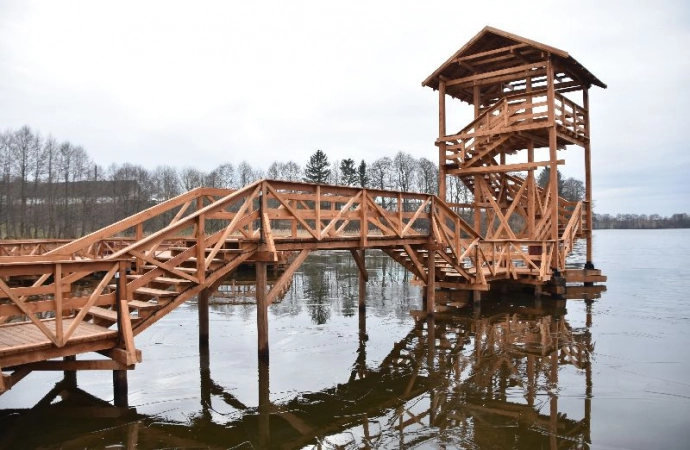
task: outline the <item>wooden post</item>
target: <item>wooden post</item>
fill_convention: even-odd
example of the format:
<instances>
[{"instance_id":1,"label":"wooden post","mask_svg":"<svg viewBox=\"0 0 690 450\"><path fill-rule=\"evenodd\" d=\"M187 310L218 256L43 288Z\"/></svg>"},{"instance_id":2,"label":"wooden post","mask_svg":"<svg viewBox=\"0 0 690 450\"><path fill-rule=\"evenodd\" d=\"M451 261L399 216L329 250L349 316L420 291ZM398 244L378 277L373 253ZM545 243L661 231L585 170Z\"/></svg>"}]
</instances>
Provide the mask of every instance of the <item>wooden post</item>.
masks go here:
<instances>
[{"instance_id":1,"label":"wooden post","mask_svg":"<svg viewBox=\"0 0 690 450\"><path fill-rule=\"evenodd\" d=\"M426 298L426 308L427 316L434 316L435 306L435 252L436 252L433 246L430 246L428 251L427 266L427 275Z\"/></svg>"},{"instance_id":2,"label":"wooden post","mask_svg":"<svg viewBox=\"0 0 690 450\"><path fill-rule=\"evenodd\" d=\"M206 419L211 419L211 404L213 383L211 379L210 368L210 355L208 346L200 346L199 356L200 360L199 362L200 372L200 396L202 412L202 416Z\"/></svg>"},{"instance_id":3,"label":"wooden post","mask_svg":"<svg viewBox=\"0 0 690 450\"><path fill-rule=\"evenodd\" d=\"M114 370L113 373L114 402L114 405L118 407L128 407L128 387L127 370Z\"/></svg>"},{"instance_id":4,"label":"wooden post","mask_svg":"<svg viewBox=\"0 0 690 450\"><path fill-rule=\"evenodd\" d=\"M205 218L203 214L198 216L196 224L196 247L197 269L197 276L201 285L205 282L205 274L206 270L205 265ZM197 210L201 210L203 207L203 197L199 197L197 200Z\"/></svg>"},{"instance_id":5,"label":"wooden post","mask_svg":"<svg viewBox=\"0 0 690 450\"><path fill-rule=\"evenodd\" d=\"M54 282L56 288L55 293L55 322L56 338L61 345L64 345L63 314L63 303L62 280L62 264L58 263L55 265ZM75 379L75 386L76 384L76 377Z\"/></svg>"},{"instance_id":6,"label":"wooden post","mask_svg":"<svg viewBox=\"0 0 690 450\"><path fill-rule=\"evenodd\" d=\"M559 232L558 216L559 208L558 176L557 153L557 139L555 117L555 110L556 106L555 95L555 78L554 69L550 56L547 61L547 100L548 106L549 128L550 173L549 186L551 197L550 211L551 219L551 229L550 238L554 243L554 249L552 255L552 267L559 271L559 248L558 244Z\"/></svg>"},{"instance_id":7,"label":"wooden post","mask_svg":"<svg viewBox=\"0 0 690 450\"><path fill-rule=\"evenodd\" d=\"M257 313L258 351L259 360L269 361L268 328L268 305L266 291L267 281L266 262L262 261L255 261L256 273L256 291Z\"/></svg>"},{"instance_id":8,"label":"wooden post","mask_svg":"<svg viewBox=\"0 0 690 450\"><path fill-rule=\"evenodd\" d=\"M586 223L586 260L585 269L594 269L592 254L592 233L593 223L592 200L591 158L591 150L590 117L589 110L590 106L589 101L588 88L583 89L583 107L585 111L585 133L587 137L584 146L585 180Z\"/></svg>"},{"instance_id":9,"label":"wooden post","mask_svg":"<svg viewBox=\"0 0 690 450\"><path fill-rule=\"evenodd\" d=\"M270 389L270 376L268 359L263 360L260 358L258 363L258 367L259 377L258 375L259 403L258 407L259 413L258 421L259 423L259 448L269 448L270 444Z\"/></svg>"},{"instance_id":10,"label":"wooden post","mask_svg":"<svg viewBox=\"0 0 690 450\"><path fill-rule=\"evenodd\" d=\"M530 240L535 238L534 232L535 228L536 201L535 196L537 191L535 187L536 184L534 174L534 169L528 170L527 183L527 197L528 201L527 210L527 234ZM534 141L530 139L528 142L528 163L534 163Z\"/></svg>"},{"instance_id":11,"label":"wooden post","mask_svg":"<svg viewBox=\"0 0 690 450\"><path fill-rule=\"evenodd\" d=\"M63 377L65 385L70 388L77 388L77 374L76 370L65 370L63 373ZM62 359L66 362L72 361L76 361L76 355L69 355L71 356L66 356Z\"/></svg>"},{"instance_id":12,"label":"wooden post","mask_svg":"<svg viewBox=\"0 0 690 450\"><path fill-rule=\"evenodd\" d=\"M446 106L445 102L446 92L446 87L445 80L441 79L439 82L439 139L442 139L439 143L439 165L438 194L442 201L446 201L446 142L443 140L447 133L446 128Z\"/></svg>"},{"instance_id":13,"label":"wooden post","mask_svg":"<svg viewBox=\"0 0 690 450\"><path fill-rule=\"evenodd\" d=\"M359 287L359 308L360 314L365 312L366 306L366 284L367 280L360 270L358 279L359 283L358 289ZM365 250L363 249L358 251L359 257L361 261L365 261Z\"/></svg>"},{"instance_id":14,"label":"wooden post","mask_svg":"<svg viewBox=\"0 0 690 450\"><path fill-rule=\"evenodd\" d=\"M208 289L203 289L198 295L198 308L199 330L199 349L208 349L209 345L209 293Z\"/></svg>"},{"instance_id":15,"label":"wooden post","mask_svg":"<svg viewBox=\"0 0 690 450\"><path fill-rule=\"evenodd\" d=\"M137 243L143 239L143 223L138 223L135 230L135 239ZM135 258L135 273L139 274L143 273L142 272L141 266L143 265L143 261L139 258Z\"/></svg>"},{"instance_id":16,"label":"wooden post","mask_svg":"<svg viewBox=\"0 0 690 450\"><path fill-rule=\"evenodd\" d=\"M480 182L483 182L483 175L479 174L474 174L474 200L473 198L474 205L474 228L476 232L481 234L481 208L479 204L482 200ZM480 87L476 84L473 88L473 95L474 117L476 119L480 115L481 95Z\"/></svg>"},{"instance_id":17,"label":"wooden post","mask_svg":"<svg viewBox=\"0 0 690 450\"><path fill-rule=\"evenodd\" d=\"M368 240L367 242L369 226L367 214L367 201L368 197L367 190L363 189L361 193L360 207L361 209L361 223L360 227L361 229L360 244L363 249L368 245Z\"/></svg>"}]
</instances>

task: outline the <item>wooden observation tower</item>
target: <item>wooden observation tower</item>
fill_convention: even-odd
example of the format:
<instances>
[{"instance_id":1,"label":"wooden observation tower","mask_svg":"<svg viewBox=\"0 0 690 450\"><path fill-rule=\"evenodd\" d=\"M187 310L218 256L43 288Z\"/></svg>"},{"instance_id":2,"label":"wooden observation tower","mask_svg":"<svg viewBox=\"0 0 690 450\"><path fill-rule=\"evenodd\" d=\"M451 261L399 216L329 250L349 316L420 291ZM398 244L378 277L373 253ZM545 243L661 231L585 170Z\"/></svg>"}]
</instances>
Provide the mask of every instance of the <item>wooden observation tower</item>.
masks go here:
<instances>
[{"instance_id":1,"label":"wooden observation tower","mask_svg":"<svg viewBox=\"0 0 690 450\"><path fill-rule=\"evenodd\" d=\"M521 240L528 246L530 255L538 254L550 241L549 257L555 274L565 270L565 259L577 238L586 238L587 250L585 270L592 269L592 209L591 154L589 108L589 90L592 86L607 87L567 52L487 26L430 75L422 84L439 91L439 136L435 143L439 149L439 197L446 200L446 177L457 176L473 195L472 203L460 205L471 210L474 228L488 241ZM565 150L569 145L583 148L585 191L582 201L568 201L560 196L557 176L550 176L549 184L543 188L538 186L535 179L535 171L547 166L553 175L565 160L559 159L558 150ZM474 106L474 120L462 128L446 122L446 100L448 96Z\"/></svg>"}]
</instances>

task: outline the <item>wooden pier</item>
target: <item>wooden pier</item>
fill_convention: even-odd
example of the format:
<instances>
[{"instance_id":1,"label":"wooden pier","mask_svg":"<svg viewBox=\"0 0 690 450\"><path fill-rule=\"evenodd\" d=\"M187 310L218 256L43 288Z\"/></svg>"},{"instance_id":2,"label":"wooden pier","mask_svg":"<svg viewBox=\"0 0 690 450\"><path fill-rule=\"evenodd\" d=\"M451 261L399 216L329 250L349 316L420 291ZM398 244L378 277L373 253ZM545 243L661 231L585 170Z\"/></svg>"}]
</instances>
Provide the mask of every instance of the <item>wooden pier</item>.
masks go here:
<instances>
[{"instance_id":1,"label":"wooden pier","mask_svg":"<svg viewBox=\"0 0 690 450\"><path fill-rule=\"evenodd\" d=\"M440 287L465 291L475 303L494 283L507 281L534 289L535 293L565 294L569 281L587 285L606 280L592 263L591 227L592 219L588 89L593 85L606 87L566 52L487 27L439 68L423 84L439 90L439 120L440 196L423 194L268 180L261 180L235 191L200 187L71 242L7 242L0 245L0 394L34 370L113 370L117 378L143 360L134 338L189 299L198 299L200 344L208 345L208 297L242 265L252 262L256 269L258 352L261 359L268 359L268 307L282 293L310 252L330 249L349 250L360 271L360 294L368 279L364 251L380 249L411 272L417 281L425 285L426 314L432 317L437 309L435 294ZM559 197L555 175L546 189L536 185L534 170L547 165L554 175L561 162L555 153L569 144L583 147L586 181L585 200L571 203ZM473 104L476 119L458 132L448 134L445 113L446 96ZM475 192L472 203L451 205L445 201L447 176L456 176ZM583 269L566 268L566 258L579 237L587 240L587 263ZM267 265L282 263L285 269L269 288L267 281ZM534 150L548 147L549 159L536 162ZM563 94L582 91L583 107ZM73 358L93 351L108 359ZM459 213L470 211L469 224ZM527 162L514 162L526 154Z\"/></svg>"}]
</instances>

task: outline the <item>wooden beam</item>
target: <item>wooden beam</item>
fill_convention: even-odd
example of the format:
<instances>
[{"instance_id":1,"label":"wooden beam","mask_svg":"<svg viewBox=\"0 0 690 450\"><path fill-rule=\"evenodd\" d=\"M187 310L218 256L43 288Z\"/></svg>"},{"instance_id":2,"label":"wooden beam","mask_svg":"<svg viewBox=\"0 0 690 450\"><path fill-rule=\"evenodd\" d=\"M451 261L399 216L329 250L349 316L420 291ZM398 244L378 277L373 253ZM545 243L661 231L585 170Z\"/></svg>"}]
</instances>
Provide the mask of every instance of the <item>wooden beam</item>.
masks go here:
<instances>
[{"instance_id":1,"label":"wooden beam","mask_svg":"<svg viewBox=\"0 0 690 450\"><path fill-rule=\"evenodd\" d=\"M272 304L278 296L288 284L296 271L302 264L310 253L312 251L308 249L302 249L300 252L285 270L280 277L273 285L267 295L267 301L268 305Z\"/></svg>"},{"instance_id":2,"label":"wooden beam","mask_svg":"<svg viewBox=\"0 0 690 450\"><path fill-rule=\"evenodd\" d=\"M446 84L449 87L460 85L467 85L477 81L491 79L505 75L523 72L545 67L545 62L541 61L534 63L521 65L500 70L493 71L447 81Z\"/></svg>"},{"instance_id":3,"label":"wooden beam","mask_svg":"<svg viewBox=\"0 0 690 450\"><path fill-rule=\"evenodd\" d=\"M479 167L452 169L448 171L450 174L466 175L485 174L511 172L519 172L537 168L543 166L548 166L553 163L550 161L541 161L543 162L523 163L502 165L495 165ZM564 160L556 160L554 164L561 165L565 164Z\"/></svg>"},{"instance_id":4,"label":"wooden beam","mask_svg":"<svg viewBox=\"0 0 690 450\"><path fill-rule=\"evenodd\" d=\"M64 361L54 360L31 363L21 367L33 371L65 371L88 370L133 370L135 366L133 364L127 365L115 360L108 359L110 360L72 360Z\"/></svg>"},{"instance_id":5,"label":"wooden beam","mask_svg":"<svg viewBox=\"0 0 690 450\"><path fill-rule=\"evenodd\" d=\"M368 272L366 268L363 252L363 249L360 254L360 250L352 249L351 248L350 252L354 259L359 270L361 277L368 283Z\"/></svg>"},{"instance_id":6,"label":"wooden beam","mask_svg":"<svg viewBox=\"0 0 690 450\"><path fill-rule=\"evenodd\" d=\"M259 261L255 262L256 272L256 292L257 314L258 351L258 355L260 360L268 361L269 357L268 322L268 304L266 292L267 283L266 262Z\"/></svg>"}]
</instances>

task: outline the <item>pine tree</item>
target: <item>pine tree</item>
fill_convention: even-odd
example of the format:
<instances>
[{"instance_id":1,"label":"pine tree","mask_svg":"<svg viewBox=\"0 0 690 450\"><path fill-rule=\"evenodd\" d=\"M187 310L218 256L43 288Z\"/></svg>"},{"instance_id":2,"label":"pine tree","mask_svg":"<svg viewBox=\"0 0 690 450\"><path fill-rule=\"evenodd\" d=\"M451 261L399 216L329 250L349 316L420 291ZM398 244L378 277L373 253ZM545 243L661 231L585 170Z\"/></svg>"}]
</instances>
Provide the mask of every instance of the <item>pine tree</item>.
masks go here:
<instances>
[{"instance_id":1,"label":"pine tree","mask_svg":"<svg viewBox=\"0 0 690 450\"><path fill-rule=\"evenodd\" d=\"M327 156L322 150L318 149L313 155L311 155L305 169L305 175L304 180L305 182L320 183L325 183L330 175L330 165Z\"/></svg>"},{"instance_id":2,"label":"pine tree","mask_svg":"<svg viewBox=\"0 0 690 450\"><path fill-rule=\"evenodd\" d=\"M359 165L358 170L358 180L360 187L364 188L368 186L369 182L369 179L367 171L367 166L366 162L362 159Z\"/></svg>"},{"instance_id":3,"label":"pine tree","mask_svg":"<svg viewBox=\"0 0 690 450\"><path fill-rule=\"evenodd\" d=\"M550 178L550 167L546 166L542 170L537 177L537 185L545 189L548 189ZM561 174L560 170L557 170L557 178L558 190L559 196L563 196L564 185L564 181Z\"/></svg>"},{"instance_id":4,"label":"pine tree","mask_svg":"<svg viewBox=\"0 0 690 450\"><path fill-rule=\"evenodd\" d=\"M358 175L354 160L350 158L348 158L341 161L340 166L340 184L348 186L356 186L358 179Z\"/></svg>"}]
</instances>

